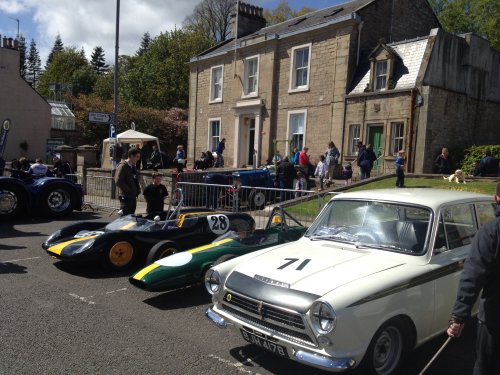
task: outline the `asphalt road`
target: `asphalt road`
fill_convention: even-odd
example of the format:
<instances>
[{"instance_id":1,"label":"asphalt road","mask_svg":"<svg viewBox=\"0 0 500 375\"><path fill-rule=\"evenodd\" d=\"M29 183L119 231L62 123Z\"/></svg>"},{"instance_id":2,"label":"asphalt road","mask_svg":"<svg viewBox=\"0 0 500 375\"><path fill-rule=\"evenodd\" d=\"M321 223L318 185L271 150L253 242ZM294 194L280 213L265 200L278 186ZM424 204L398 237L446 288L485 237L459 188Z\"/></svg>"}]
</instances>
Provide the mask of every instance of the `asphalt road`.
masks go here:
<instances>
[{"instance_id":1,"label":"asphalt road","mask_svg":"<svg viewBox=\"0 0 500 375\"><path fill-rule=\"evenodd\" d=\"M167 293L149 293L131 286L127 279L130 272L117 274L103 271L97 264L64 264L53 259L42 250L41 244L47 236L62 226L76 221L93 220L105 222L113 220L105 213L77 212L65 219L51 221L38 218L0 223L0 374L299 374L321 374L325 373L278 357L249 345L234 332L220 330L206 320L204 312L211 302L208 295L200 286ZM471 324L464 331L464 336L459 340L453 340L426 374L470 374L473 366L475 325ZM424 367L446 338L442 335L413 352L401 374L417 374Z\"/></svg>"}]
</instances>

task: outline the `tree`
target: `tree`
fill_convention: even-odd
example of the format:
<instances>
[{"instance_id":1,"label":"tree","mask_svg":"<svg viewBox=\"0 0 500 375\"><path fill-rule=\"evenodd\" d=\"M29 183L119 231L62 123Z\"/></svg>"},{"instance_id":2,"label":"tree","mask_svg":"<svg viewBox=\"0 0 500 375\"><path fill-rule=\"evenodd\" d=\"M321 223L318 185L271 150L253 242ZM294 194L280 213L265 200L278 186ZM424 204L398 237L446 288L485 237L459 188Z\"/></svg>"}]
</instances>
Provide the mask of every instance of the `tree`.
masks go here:
<instances>
[{"instance_id":1,"label":"tree","mask_svg":"<svg viewBox=\"0 0 500 375\"><path fill-rule=\"evenodd\" d=\"M492 46L494 48L500 51L500 2L497 0L431 0L431 5L443 27L446 31L459 34L472 32L486 38Z\"/></svg>"},{"instance_id":2,"label":"tree","mask_svg":"<svg viewBox=\"0 0 500 375\"><path fill-rule=\"evenodd\" d=\"M48 66L52 61L55 55L60 52L63 51L64 47L61 38L59 34L57 34L56 39L55 41L52 49L48 56L45 67L46 69Z\"/></svg>"},{"instance_id":3,"label":"tree","mask_svg":"<svg viewBox=\"0 0 500 375\"><path fill-rule=\"evenodd\" d=\"M231 15L235 13L235 8L236 2L233 0L202 0L194 9L192 14L185 19L184 25L188 30L203 33L213 39L213 41L218 42L225 40L231 35Z\"/></svg>"},{"instance_id":4,"label":"tree","mask_svg":"<svg viewBox=\"0 0 500 375\"><path fill-rule=\"evenodd\" d=\"M37 88L37 82L42 70L41 67L41 61L39 53L37 49L35 40L33 38L30 43L27 59L27 73L28 79L32 80L33 87Z\"/></svg>"},{"instance_id":5,"label":"tree","mask_svg":"<svg viewBox=\"0 0 500 375\"><path fill-rule=\"evenodd\" d=\"M189 93L189 68L187 64L191 57L209 48L213 42L204 34L192 31L176 29L170 32L162 33L152 41L147 51L143 56L130 58L124 62L124 68L120 67L120 72L124 69L123 76L120 76L120 95L130 104L136 106L146 106L161 109L173 107L187 108Z\"/></svg>"},{"instance_id":6,"label":"tree","mask_svg":"<svg viewBox=\"0 0 500 375\"><path fill-rule=\"evenodd\" d=\"M28 78L27 77L27 65L26 61L27 59L27 55L26 40L22 34L19 39L19 43L18 45L20 56L20 76L24 79Z\"/></svg>"},{"instance_id":7,"label":"tree","mask_svg":"<svg viewBox=\"0 0 500 375\"><path fill-rule=\"evenodd\" d=\"M86 58L78 51L74 48L65 48L64 50L56 54L53 60L40 78L39 85L36 90L43 96L48 96L49 90L49 85L54 83L71 84L73 95L88 94L92 92L97 76L92 69Z\"/></svg>"},{"instance_id":8,"label":"tree","mask_svg":"<svg viewBox=\"0 0 500 375\"><path fill-rule=\"evenodd\" d=\"M146 32L143 36L141 41L141 45L137 52L136 51L136 56L140 56L144 55L147 51L151 42L151 38L149 32Z\"/></svg>"},{"instance_id":9,"label":"tree","mask_svg":"<svg viewBox=\"0 0 500 375\"><path fill-rule=\"evenodd\" d=\"M293 11L286 0L283 0L279 3L278 3L274 9L264 9L264 17L269 25L277 24L288 20L297 17L299 17L310 12L314 11L316 9L305 6L297 11Z\"/></svg>"},{"instance_id":10,"label":"tree","mask_svg":"<svg viewBox=\"0 0 500 375\"><path fill-rule=\"evenodd\" d=\"M103 48L100 46L96 46L93 51L92 55L91 56L91 61L90 63L94 71L97 75L100 75L107 71L109 67L110 66L106 64L105 60L105 56Z\"/></svg>"}]
</instances>

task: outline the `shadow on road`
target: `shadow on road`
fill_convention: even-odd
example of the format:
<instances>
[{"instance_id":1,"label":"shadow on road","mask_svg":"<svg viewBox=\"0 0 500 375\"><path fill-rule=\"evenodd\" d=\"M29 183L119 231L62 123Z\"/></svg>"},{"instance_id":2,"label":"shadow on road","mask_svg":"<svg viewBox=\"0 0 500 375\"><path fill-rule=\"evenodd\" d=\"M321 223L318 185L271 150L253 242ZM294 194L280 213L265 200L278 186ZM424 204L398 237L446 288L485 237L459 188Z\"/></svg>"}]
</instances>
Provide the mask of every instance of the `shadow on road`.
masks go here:
<instances>
[{"instance_id":1,"label":"shadow on road","mask_svg":"<svg viewBox=\"0 0 500 375\"><path fill-rule=\"evenodd\" d=\"M27 273L27 268L14 263L6 262L4 263L0 263L0 274L16 274Z\"/></svg>"},{"instance_id":2,"label":"shadow on road","mask_svg":"<svg viewBox=\"0 0 500 375\"><path fill-rule=\"evenodd\" d=\"M118 271L108 270L105 269L99 264L95 262L72 262L56 261L54 264L55 267L62 271L77 277L81 277L89 279L104 279L115 278L128 277L132 271L128 269Z\"/></svg>"},{"instance_id":3,"label":"shadow on road","mask_svg":"<svg viewBox=\"0 0 500 375\"><path fill-rule=\"evenodd\" d=\"M24 249L27 247L25 246L16 246L0 244L0 250L17 250Z\"/></svg>"},{"instance_id":4,"label":"shadow on road","mask_svg":"<svg viewBox=\"0 0 500 375\"><path fill-rule=\"evenodd\" d=\"M145 300L143 302L151 306L161 310L173 310L181 308L186 308L210 303L210 295L200 286L192 286L164 293Z\"/></svg>"}]
</instances>

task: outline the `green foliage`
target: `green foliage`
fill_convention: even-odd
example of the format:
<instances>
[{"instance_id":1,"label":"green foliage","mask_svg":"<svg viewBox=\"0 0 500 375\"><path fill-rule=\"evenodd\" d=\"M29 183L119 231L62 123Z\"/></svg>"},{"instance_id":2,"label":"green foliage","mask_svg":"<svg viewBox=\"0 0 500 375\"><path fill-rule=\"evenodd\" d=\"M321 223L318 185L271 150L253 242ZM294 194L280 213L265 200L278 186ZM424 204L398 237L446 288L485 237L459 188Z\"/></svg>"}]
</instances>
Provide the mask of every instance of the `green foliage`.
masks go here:
<instances>
[{"instance_id":1,"label":"green foliage","mask_svg":"<svg viewBox=\"0 0 500 375\"><path fill-rule=\"evenodd\" d=\"M497 0L433 0L430 2L443 27L446 31L454 33L465 33L472 32L486 38L494 48L500 51L500 2Z\"/></svg>"},{"instance_id":2,"label":"green foliage","mask_svg":"<svg viewBox=\"0 0 500 375\"><path fill-rule=\"evenodd\" d=\"M277 4L275 8L271 9L264 9L264 17L269 25L277 24L288 20L297 17L299 17L310 12L314 11L316 9L306 6L302 7L299 11L295 11L291 8L286 0L282 0Z\"/></svg>"},{"instance_id":3,"label":"green foliage","mask_svg":"<svg viewBox=\"0 0 500 375\"><path fill-rule=\"evenodd\" d=\"M109 71L104 74L98 75L93 88L93 95L100 99L104 101L112 99L114 95L114 76L113 72Z\"/></svg>"},{"instance_id":4,"label":"green foliage","mask_svg":"<svg viewBox=\"0 0 500 375\"><path fill-rule=\"evenodd\" d=\"M62 51L63 51L64 47L60 35L58 34L55 41L52 49L48 56L45 67L46 68L49 66L53 59L56 54Z\"/></svg>"},{"instance_id":5,"label":"green foliage","mask_svg":"<svg viewBox=\"0 0 500 375\"><path fill-rule=\"evenodd\" d=\"M231 35L231 17L235 10L236 1L232 0L202 0L195 7L192 14L187 17L184 21L184 30L199 33L208 37L214 42L220 42L225 40Z\"/></svg>"},{"instance_id":6,"label":"green foliage","mask_svg":"<svg viewBox=\"0 0 500 375\"><path fill-rule=\"evenodd\" d=\"M188 63L191 57L210 47L212 42L208 37L200 33L181 30L174 30L170 32L162 33L151 42L147 51L143 56L129 58L124 69L124 74L120 76L120 95L130 104L136 106L146 106L159 109L174 107L187 108L189 93L189 70Z\"/></svg>"},{"instance_id":7,"label":"green foliage","mask_svg":"<svg viewBox=\"0 0 500 375\"><path fill-rule=\"evenodd\" d=\"M486 150L490 150L493 157L500 159L500 145L482 145L480 146L473 146L465 150L465 156L461 164L460 170L461 169L468 174L473 173L472 162L478 162L484 157L484 153Z\"/></svg>"},{"instance_id":8,"label":"green foliage","mask_svg":"<svg viewBox=\"0 0 500 375\"><path fill-rule=\"evenodd\" d=\"M149 46L151 42L151 38L149 32L146 32L143 36L141 41L141 45L137 52L136 51L136 56L142 56L149 48Z\"/></svg>"},{"instance_id":9,"label":"green foliage","mask_svg":"<svg viewBox=\"0 0 500 375\"><path fill-rule=\"evenodd\" d=\"M104 49L100 46L96 46L93 51L91 58L90 64L94 72L98 75L104 74L108 69L110 67L106 64L105 60L105 56Z\"/></svg>"},{"instance_id":10,"label":"green foliage","mask_svg":"<svg viewBox=\"0 0 500 375\"><path fill-rule=\"evenodd\" d=\"M19 38L19 45L18 45L20 56L20 74L23 79L27 79L27 63L26 65L27 55L26 40L22 34Z\"/></svg>"},{"instance_id":11,"label":"green foliage","mask_svg":"<svg viewBox=\"0 0 500 375\"><path fill-rule=\"evenodd\" d=\"M27 75L28 79L32 80L33 84L33 88L38 86L38 78L42 71L41 66L41 61L39 53L34 39L31 39L30 46L28 51L27 62Z\"/></svg>"},{"instance_id":12,"label":"green foliage","mask_svg":"<svg viewBox=\"0 0 500 375\"><path fill-rule=\"evenodd\" d=\"M44 73L41 77L37 90L42 96L48 96L49 92L49 85L53 83L60 83L71 84L73 88L73 95L88 94L93 91L93 86L97 78L87 60L80 50L79 52L74 48L65 48L64 50L56 54Z\"/></svg>"}]
</instances>

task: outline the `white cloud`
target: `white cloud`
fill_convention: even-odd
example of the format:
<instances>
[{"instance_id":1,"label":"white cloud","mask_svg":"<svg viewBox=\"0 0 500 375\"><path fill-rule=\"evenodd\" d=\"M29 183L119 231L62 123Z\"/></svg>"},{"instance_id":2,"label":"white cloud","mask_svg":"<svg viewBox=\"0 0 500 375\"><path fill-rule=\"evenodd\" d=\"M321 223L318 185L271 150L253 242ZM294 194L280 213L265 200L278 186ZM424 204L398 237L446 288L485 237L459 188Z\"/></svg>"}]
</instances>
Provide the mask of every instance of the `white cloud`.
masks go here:
<instances>
[{"instance_id":1,"label":"white cloud","mask_svg":"<svg viewBox=\"0 0 500 375\"><path fill-rule=\"evenodd\" d=\"M34 34L25 36L28 41L34 38L44 64L46 57L52 48L56 37L59 33L64 46L69 47L84 48L88 59L96 46L103 46L107 62L114 62L116 19L116 8L117 0L73 0L69 1L53 0L0 0L0 10L13 17L17 14L29 12L33 18L33 30L29 30ZM152 38L163 32L172 30L176 25L180 27L186 16L190 14L195 6L200 0L122 0L120 4L119 54L133 55L138 50L143 34L149 32ZM25 30L22 24L21 29Z\"/></svg>"}]
</instances>

